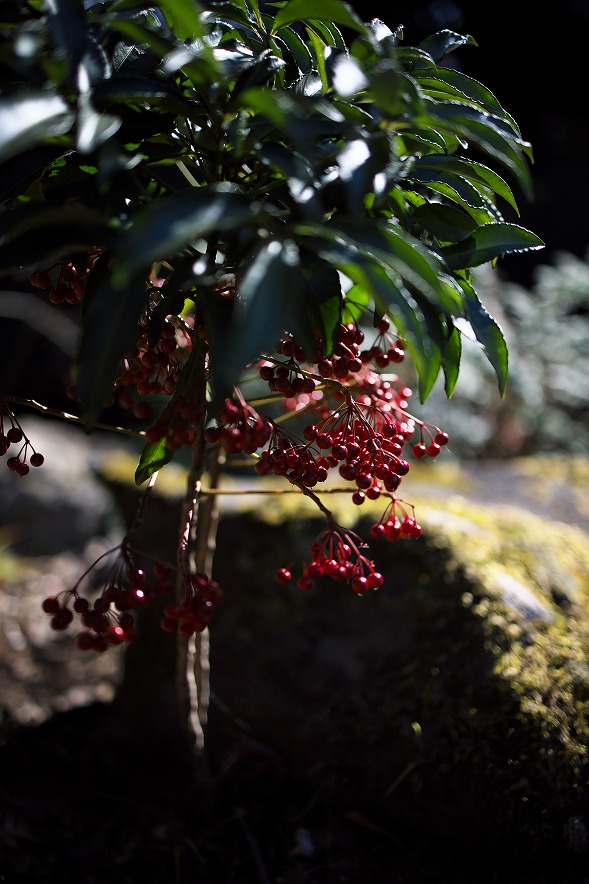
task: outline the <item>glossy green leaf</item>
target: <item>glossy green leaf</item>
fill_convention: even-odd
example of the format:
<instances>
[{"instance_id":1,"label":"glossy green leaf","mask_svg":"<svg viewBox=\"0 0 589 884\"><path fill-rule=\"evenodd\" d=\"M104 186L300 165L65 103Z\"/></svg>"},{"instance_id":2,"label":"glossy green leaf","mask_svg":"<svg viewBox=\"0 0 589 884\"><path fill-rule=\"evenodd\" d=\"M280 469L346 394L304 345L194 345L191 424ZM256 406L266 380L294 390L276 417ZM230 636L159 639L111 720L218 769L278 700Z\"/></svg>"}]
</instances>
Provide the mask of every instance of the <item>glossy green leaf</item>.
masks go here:
<instances>
[{"instance_id":1,"label":"glossy green leaf","mask_svg":"<svg viewBox=\"0 0 589 884\"><path fill-rule=\"evenodd\" d=\"M431 155L416 159L413 168L424 169L429 169L434 175L439 172L448 172L459 176L471 182L481 192L493 193L502 198L519 214L517 203L510 188L501 176L483 164L454 156L438 156Z\"/></svg>"},{"instance_id":2,"label":"glossy green leaf","mask_svg":"<svg viewBox=\"0 0 589 884\"><path fill-rule=\"evenodd\" d=\"M474 288L464 281L462 285L464 293L468 320L477 340L481 345L490 363L495 371L501 396L505 393L508 374L508 349L502 332L499 326L480 301Z\"/></svg>"},{"instance_id":3,"label":"glossy green leaf","mask_svg":"<svg viewBox=\"0 0 589 884\"><path fill-rule=\"evenodd\" d=\"M426 91L432 87L443 91L448 88L454 96L464 97L472 100L480 107L507 122L515 135L520 136L519 127L511 115L506 112L493 93L485 86L477 80L460 71L448 68L439 68L434 72L416 72L415 77Z\"/></svg>"},{"instance_id":4,"label":"glossy green leaf","mask_svg":"<svg viewBox=\"0 0 589 884\"><path fill-rule=\"evenodd\" d=\"M162 469L172 458L174 452L166 445L166 436L153 443L147 443L142 451L138 465L135 472L135 483L139 486L149 479L155 473Z\"/></svg>"},{"instance_id":5,"label":"glossy green leaf","mask_svg":"<svg viewBox=\"0 0 589 884\"><path fill-rule=\"evenodd\" d=\"M0 163L44 141L49 137L61 135L69 131L74 121L74 115L62 97L47 90L24 89L18 92L0 99Z\"/></svg>"},{"instance_id":6,"label":"glossy green leaf","mask_svg":"<svg viewBox=\"0 0 589 884\"><path fill-rule=\"evenodd\" d=\"M449 269L459 269L477 266L493 260L501 255L536 250L543 248L544 244L538 236L526 229L515 224L507 223L489 223L474 230L469 236L460 242L442 249L442 255Z\"/></svg>"},{"instance_id":7,"label":"glossy green leaf","mask_svg":"<svg viewBox=\"0 0 589 884\"><path fill-rule=\"evenodd\" d=\"M144 271L154 263L183 249L214 230L238 229L240 225L252 219L252 208L246 198L230 184L199 188L194 188L154 202L135 218L133 225L120 239L118 249L120 263L113 271L117 286L122 289L128 279L138 272Z\"/></svg>"},{"instance_id":8,"label":"glossy green leaf","mask_svg":"<svg viewBox=\"0 0 589 884\"><path fill-rule=\"evenodd\" d=\"M205 33L199 17L203 7L195 0L158 0L157 6L161 9L171 30L179 40L183 41L196 37L203 37Z\"/></svg>"},{"instance_id":9,"label":"glossy green leaf","mask_svg":"<svg viewBox=\"0 0 589 884\"><path fill-rule=\"evenodd\" d=\"M440 242L455 243L467 238L476 226L476 222L466 213L456 206L447 205L427 201L414 210L411 217L414 224L421 226L435 237Z\"/></svg>"},{"instance_id":10,"label":"glossy green leaf","mask_svg":"<svg viewBox=\"0 0 589 884\"><path fill-rule=\"evenodd\" d=\"M459 298L451 293L441 282L440 274L441 266L435 262L434 257L418 240L410 236L395 225L386 225L380 222L358 223L339 219L317 231L318 235L343 240L357 250L358 254L389 267L402 278L414 285L421 291L443 312L452 313L461 307Z\"/></svg>"},{"instance_id":11,"label":"glossy green leaf","mask_svg":"<svg viewBox=\"0 0 589 884\"><path fill-rule=\"evenodd\" d=\"M426 38L420 43L419 48L425 51L437 62L438 62L451 52L467 44L476 45L474 38L469 35L462 35L448 29L444 29Z\"/></svg>"},{"instance_id":12,"label":"glossy green leaf","mask_svg":"<svg viewBox=\"0 0 589 884\"><path fill-rule=\"evenodd\" d=\"M306 285L300 266L299 252L294 243L282 243L277 240L266 241L248 265L240 285L240 312L225 324L210 310L209 314L215 325L211 335L211 365L215 366L211 378L213 393L212 410L214 414L238 380L246 365L265 352L271 352L275 341L288 328L303 347L313 341L310 322L304 320Z\"/></svg>"},{"instance_id":13,"label":"glossy green leaf","mask_svg":"<svg viewBox=\"0 0 589 884\"><path fill-rule=\"evenodd\" d=\"M454 325L452 327L443 349L443 362L442 367L444 374L444 386L445 394L449 399L452 395L458 379L462 350L462 344L460 332Z\"/></svg>"},{"instance_id":14,"label":"glossy green leaf","mask_svg":"<svg viewBox=\"0 0 589 884\"><path fill-rule=\"evenodd\" d=\"M278 32L283 27L297 21L309 21L318 20L333 23L360 33L367 33L367 29L350 5L339 0L289 0L277 14L274 22L273 33Z\"/></svg>"},{"instance_id":15,"label":"glossy green leaf","mask_svg":"<svg viewBox=\"0 0 589 884\"><path fill-rule=\"evenodd\" d=\"M528 167L524 159L525 143L512 134L509 127L499 118L486 113L464 103L447 101L430 106L429 111L433 118L443 125L449 126L454 133L468 140L472 140L487 154L494 157L516 175L529 199L532 195L532 185Z\"/></svg>"}]
</instances>

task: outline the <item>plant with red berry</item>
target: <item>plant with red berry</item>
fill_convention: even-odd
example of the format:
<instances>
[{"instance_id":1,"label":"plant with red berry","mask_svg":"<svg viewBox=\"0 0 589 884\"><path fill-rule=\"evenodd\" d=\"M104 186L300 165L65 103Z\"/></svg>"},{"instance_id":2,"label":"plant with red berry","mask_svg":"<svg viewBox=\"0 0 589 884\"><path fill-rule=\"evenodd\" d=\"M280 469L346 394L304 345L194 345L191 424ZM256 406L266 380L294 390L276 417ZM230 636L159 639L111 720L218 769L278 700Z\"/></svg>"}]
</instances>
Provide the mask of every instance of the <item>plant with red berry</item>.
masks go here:
<instances>
[{"instance_id":1,"label":"plant with red berry","mask_svg":"<svg viewBox=\"0 0 589 884\"><path fill-rule=\"evenodd\" d=\"M508 254L542 247L536 235L503 217L501 206L517 214L515 197L500 171L513 175L529 197L531 150L512 118L484 85L444 63L444 56L474 41L446 30L412 48L380 21L366 23L340 0L290 0L272 12L261 11L256 0L231 0L222 7L167 0L155 11L113 2L86 5L58 0L41 10L36 2L19 3L2 26L4 79L0 110L0 161L5 185L0 233L0 273L29 270L31 285L49 291L53 304L81 305L81 339L71 394L81 401L81 421L91 430L112 396L142 424L145 446L136 471L136 484L150 483L180 449L192 454L175 564L153 561L127 538L112 553L114 562L94 603L80 594L80 584L43 605L55 629L66 629L78 614L84 629L77 644L98 651L135 637L134 610L174 590L161 624L182 642L206 628L212 608L222 597L199 539L214 521L196 519L206 469L214 479L224 458L246 460L258 476L274 475L317 503L327 525L311 546L308 560L279 566L275 580L308 591L323 576L349 585L359 596L383 583L364 541L338 524L320 496L332 476L357 504L382 499L383 513L370 532L374 539L416 538L421 532L411 505L397 495L413 456L437 458L449 436L410 414L410 371L424 401L441 373L450 396L459 374L461 331L468 326L495 370L501 392L507 379L507 349L500 329L478 299L470 269ZM1 412L10 425L1 445L24 443L10 463L19 475L41 462L4 398Z\"/></svg>"}]
</instances>

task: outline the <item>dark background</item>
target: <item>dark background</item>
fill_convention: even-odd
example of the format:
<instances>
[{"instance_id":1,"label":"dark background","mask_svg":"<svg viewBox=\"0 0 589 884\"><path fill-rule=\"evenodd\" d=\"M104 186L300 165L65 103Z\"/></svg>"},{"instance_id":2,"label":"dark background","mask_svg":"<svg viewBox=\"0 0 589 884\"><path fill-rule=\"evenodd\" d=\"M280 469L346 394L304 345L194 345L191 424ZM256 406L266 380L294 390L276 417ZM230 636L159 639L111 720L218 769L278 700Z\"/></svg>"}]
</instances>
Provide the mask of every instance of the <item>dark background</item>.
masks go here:
<instances>
[{"instance_id":1,"label":"dark background","mask_svg":"<svg viewBox=\"0 0 589 884\"><path fill-rule=\"evenodd\" d=\"M589 193L589 176L587 172L589 136L589 2L585 0L562 0L557 4L523 3L517 0L488 2L433 0L429 2L387 2L383 0L352 0L351 5L365 22L377 16L393 29L403 24L405 45L415 45L435 31L445 28L473 36L479 46L465 46L448 58L448 63L480 81L491 90L520 126L523 138L532 143L535 161L531 171L534 187L534 199L531 203L508 177L521 212L519 222L542 238L547 247L539 252L502 258L497 267L502 275L529 286L537 263L550 263L554 251L565 250L584 258L589 239L587 208Z\"/></svg>"}]
</instances>

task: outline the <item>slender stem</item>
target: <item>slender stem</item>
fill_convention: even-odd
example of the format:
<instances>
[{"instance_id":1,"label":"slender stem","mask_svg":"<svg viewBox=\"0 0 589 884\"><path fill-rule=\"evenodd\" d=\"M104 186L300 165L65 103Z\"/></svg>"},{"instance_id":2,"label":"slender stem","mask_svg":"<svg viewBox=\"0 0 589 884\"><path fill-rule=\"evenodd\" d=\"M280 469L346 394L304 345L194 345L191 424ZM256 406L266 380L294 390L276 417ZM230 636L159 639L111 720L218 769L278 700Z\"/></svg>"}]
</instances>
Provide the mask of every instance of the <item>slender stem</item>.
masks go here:
<instances>
[{"instance_id":1,"label":"slender stem","mask_svg":"<svg viewBox=\"0 0 589 884\"><path fill-rule=\"evenodd\" d=\"M211 576L216 545L216 537L219 519L218 500L215 495L200 498L198 511L198 532L195 542L195 569ZM210 698L210 653L209 631L207 627L203 632L195 634L194 656L193 665L194 684L196 692L196 710L204 741L204 729L207 723ZM225 459L225 453L221 446L217 446L210 467L210 483L213 490L220 481Z\"/></svg>"},{"instance_id":2,"label":"slender stem","mask_svg":"<svg viewBox=\"0 0 589 884\"><path fill-rule=\"evenodd\" d=\"M10 395L1 397L6 401L30 407L46 415L54 416L75 423L86 426L85 422L81 418L58 409L45 406L33 400ZM102 429L118 433L136 437L144 436L145 432L130 429L113 425L96 422L90 426L94 429Z\"/></svg>"}]
</instances>

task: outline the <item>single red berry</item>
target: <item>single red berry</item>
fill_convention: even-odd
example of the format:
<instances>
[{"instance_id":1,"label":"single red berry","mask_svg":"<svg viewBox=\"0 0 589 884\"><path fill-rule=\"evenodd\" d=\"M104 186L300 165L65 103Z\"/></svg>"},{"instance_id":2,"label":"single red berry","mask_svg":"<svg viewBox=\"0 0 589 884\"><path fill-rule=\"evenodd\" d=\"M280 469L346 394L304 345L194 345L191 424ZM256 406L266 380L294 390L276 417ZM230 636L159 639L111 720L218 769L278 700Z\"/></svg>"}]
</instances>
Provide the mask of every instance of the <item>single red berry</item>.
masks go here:
<instances>
[{"instance_id":1,"label":"single red berry","mask_svg":"<svg viewBox=\"0 0 589 884\"><path fill-rule=\"evenodd\" d=\"M412 450L413 454L416 458L421 458L425 456L427 452L427 446L422 442L421 442L414 445Z\"/></svg>"},{"instance_id":2,"label":"single red berry","mask_svg":"<svg viewBox=\"0 0 589 884\"><path fill-rule=\"evenodd\" d=\"M34 467L40 467L44 462L44 457L40 452L36 452L31 455L29 461L30 465Z\"/></svg>"},{"instance_id":3,"label":"single red berry","mask_svg":"<svg viewBox=\"0 0 589 884\"><path fill-rule=\"evenodd\" d=\"M351 586L354 591L359 594L365 593L369 588L367 577L358 575L352 581Z\"/></svg>"},{"instance_id":4,"label":"single red berry","mask_svg":"<svg viewBox=\"0 0 589 884\"><path fill-rule=\"evenodd\" d=\"M439 431L434 438L434 442L441 446L448 444L449 441L449 437L447 433Z\"/></svg>"},{"instance_id":5,"label":"single red berry","mask_svg":"<svg viewBox=\"0 0 589 884\"><path fill-rule=\"evenodd\" d=\"M12 443L17 443L22 440L24 435L22 431L19 427L13 426L8 430L7 435L8 440Z\"/></svg>"},{"instance_id":6,"label":"single red berry","mask_svg":"<svg viewBox=\"0 0 589 884\"><path fill-rule=\"evenodd\" d=\"M55 614L60 608L60 604L58 598L53 596L51 596L44 599L42 603L42 607L43 611L47 614Z\"/></svg>"},{"instance_id":7,"label":"single red berry","mask_svg":"<svg viewBox=\"0 0 589 884\"><path fill-rule=\"evenodd\" d=\"M368 586L372 589L376 589L380 587L384 582L384 578L382 574L378 572L373 572L368 575L367 580Z\"/></svg>"},{"instance_id":8,"label":"single red berry","mask_svg":"<svg viewBox=\"0 0 589 884\"><path fill-rule=\"evenodd\" d=\"M370 532L372 536L376 539L382 538L385 534L385 526L381 523L377 523L370 528Z\"/></svg>"},{"instance_id":9,"label":"single red berry","mask_svg":"<svg viewBox=\"0 0 589 884\"><path fill-rule=\"evenodd\" d=\"M92 649L94 642L94 638L91 633L87 632L81 632L77 637L76 642L79 649L84 651Z\"/></svg>"},{"instance_id":10,"label":"single red berry","mask_svg":"<svg viewBox=\"0 0 589 884\"><path fill-rule=\"evenodd\" d=\"M427 455L432 458L436 457L441 453L441 447L437 442L433 442L428 445L427 450Z\"/></svg>"},{"instance_id":11,"label":"single red berry","mask_svg":"<svg viewBox=\"0 0 589 884\"><path fill-rule=\"evenodd\" d=\"M281 568L277 570L275 575L275 579L277 583L284 585L288 583L292 580L292 574L289 569L285 568Z\"/></svg>"},{"instance_id":12,"label":"single red berry","mask_svg":"<svg viewBox=\"0 0 589 884\"><path fill-rule=\"evenodd\" d=\"M308 591L312 589L314 585L314 582L312 578L304 574L298 579L297 584L298 588L304 591Z\"/></svg>"}]
</instances>

